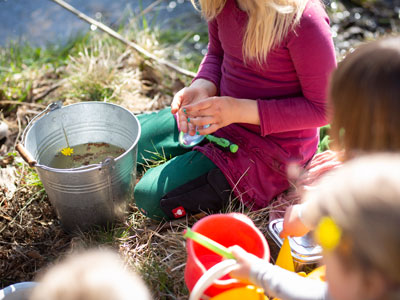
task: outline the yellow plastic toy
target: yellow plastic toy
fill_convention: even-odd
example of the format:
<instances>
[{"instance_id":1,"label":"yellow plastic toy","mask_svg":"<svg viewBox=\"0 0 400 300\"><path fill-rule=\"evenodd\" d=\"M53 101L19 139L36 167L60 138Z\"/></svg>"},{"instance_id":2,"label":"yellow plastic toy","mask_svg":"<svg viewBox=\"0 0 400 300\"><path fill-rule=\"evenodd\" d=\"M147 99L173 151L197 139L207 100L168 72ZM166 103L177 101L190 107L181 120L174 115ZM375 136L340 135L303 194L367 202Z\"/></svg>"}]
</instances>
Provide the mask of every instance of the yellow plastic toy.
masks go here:
<instances>
[{"instance_id":1,"label":"yellow plastic toy","mask_svg":"<svg viewBox=\"0 0 400 300\"><path fill-rule=\"evenodd\" d=\"M282 268L292 272L296 272L295 271L294 263L288 238L285 238L282 245L277 258L276 265L281 267Z\"/></svg>"},{"instance_id":2,"label":"yellow plastic toy","mask_svg":"<svg viewBox=\"0 0 400 300\"><path fill-rule=\"evenodd\" d=\"M268 299L264 294L264 293L263 289L256 287L253 285L249 285L245 287L236 288L226 291L210 299L215 300L268 300Z\"/></svg>"},{"instance_id":3,"label":"yellow plastic toy","mask_svg":"<svg viewBox=\"0 0 400 300\"><path fill-rule=\"evenodd\" d=\"M280 267L295 273L294 261L292 256L289 240L288 238L285 238L277 258L276 265L280 266ZM325 266L322 266L315 269L307 275L305 272L298 272L297 274L300 276L305 277L316 280L325 281ZM278 298L274 298L273 300L279 300Z\"/></svg>"},{"instance_id":4,"label":"yellow plastic toy","mask_svg":"<svg viewBox=\"0 0 400 300\"><path fill-rule=\"evenodd\" d=\"M325 265L318 267L308 274L306 277L312 279L319 280L323 282L325 282L325 275L326 269Z\"/></svg>"}]
</instances>

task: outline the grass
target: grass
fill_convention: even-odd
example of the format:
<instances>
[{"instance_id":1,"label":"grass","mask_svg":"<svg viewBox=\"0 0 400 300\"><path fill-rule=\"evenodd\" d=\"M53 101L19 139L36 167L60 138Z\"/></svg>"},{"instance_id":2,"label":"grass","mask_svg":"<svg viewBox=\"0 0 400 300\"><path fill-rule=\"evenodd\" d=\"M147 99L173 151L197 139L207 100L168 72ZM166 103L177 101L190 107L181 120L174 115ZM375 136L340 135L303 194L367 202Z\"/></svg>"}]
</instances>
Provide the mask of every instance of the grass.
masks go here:
<instances>
[{"instance_id":1,"label":"grass","mask_svg":"<svg viewBox=\"0 0 400 300\"><path fill-rule=\"evenodd\" d=\"M11 43L6 47L0 48L0 99L21 102L29 102L34 99L38 102L52 100L35 98L52 85L62 79L64 80L62 86L49 95L69 103L75 101L111 101L117 103L123 103L132 102L132 98L136 98L137 109L131 104L129 108L135 111L142 111L159 109L169 104L172 96L176 91L169 88L174 85L181 88L191 80L144 59L121 43L98 30L71 39L63 45L50 45L45 48L32 47L28 44ZM167 58L176 62L183 67L195 71L202 57L200 50L193 51L193 36L201 34L202 48L206 46L205 24L199 34L189 30L173 31L161 30L146 22L145 14L136 23L131 21L118 29L123 35L159 57ZM9 112L16 108L12 106L3 111Z\"/></svg>"}]
</instances>

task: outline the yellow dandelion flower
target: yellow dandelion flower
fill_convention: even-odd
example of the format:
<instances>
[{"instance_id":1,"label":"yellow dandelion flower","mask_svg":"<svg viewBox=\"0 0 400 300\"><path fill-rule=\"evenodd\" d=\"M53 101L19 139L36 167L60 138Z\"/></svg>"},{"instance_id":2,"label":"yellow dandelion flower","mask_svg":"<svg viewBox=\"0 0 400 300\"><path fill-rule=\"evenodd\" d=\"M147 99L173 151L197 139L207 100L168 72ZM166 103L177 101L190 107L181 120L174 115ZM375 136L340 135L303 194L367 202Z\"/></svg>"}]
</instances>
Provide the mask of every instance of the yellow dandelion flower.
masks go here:
<instances>
[{"instance_id":1,"label":"yellow dandelion flower","mask_svg":"<svg viewBox=\"0 0 400 300\"><path fill-rule=\"evenodd\" d=\"M315 231L315 238L318 243L324 250L331 251L335 249L338 245L340 241L341 237L341 229L338 227L333 219L329 217L323 217L320 221Z\"/></svg>"},{"instance_id":2,"label":"yellow dandelion flower","mask_svg":"<svg viewBox=\"0 0 400 300\"><path fill-rule=\"evenodd\" d=\"M72 155L74 151L73 148L67 147L68 148L63 148L61 151L61 153L65 156L70 156Z\"/></svg>"}]
</instances>

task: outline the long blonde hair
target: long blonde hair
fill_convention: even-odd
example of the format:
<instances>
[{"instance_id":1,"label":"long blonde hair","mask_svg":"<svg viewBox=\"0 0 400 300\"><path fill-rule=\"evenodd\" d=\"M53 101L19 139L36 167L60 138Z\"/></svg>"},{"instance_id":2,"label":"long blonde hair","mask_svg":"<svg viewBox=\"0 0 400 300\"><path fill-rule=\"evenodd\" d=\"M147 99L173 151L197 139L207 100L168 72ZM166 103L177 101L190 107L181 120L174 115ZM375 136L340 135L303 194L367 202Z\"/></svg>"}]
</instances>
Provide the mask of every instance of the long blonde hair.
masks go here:
<instances>
[{"instance_id":1,"label":"long blonde hair","mask_svg":"<svg viewBox=\"0 0 400 300\"><path fill-rule=\"evenodd\" d=\"M297 26L299 22L308 0L234 0L247 12L249 19L244 37L243 48L243 56L245 61L254 59L260 64L265 62L268 54L272 49L280 44L287 35L289 31ZM215 18L221 11L225 5L227 0L198 0L201 10L203 16L209 21ZM196 0L191 0L192 4L196 7Z\"/></svg>"}]
</instances>

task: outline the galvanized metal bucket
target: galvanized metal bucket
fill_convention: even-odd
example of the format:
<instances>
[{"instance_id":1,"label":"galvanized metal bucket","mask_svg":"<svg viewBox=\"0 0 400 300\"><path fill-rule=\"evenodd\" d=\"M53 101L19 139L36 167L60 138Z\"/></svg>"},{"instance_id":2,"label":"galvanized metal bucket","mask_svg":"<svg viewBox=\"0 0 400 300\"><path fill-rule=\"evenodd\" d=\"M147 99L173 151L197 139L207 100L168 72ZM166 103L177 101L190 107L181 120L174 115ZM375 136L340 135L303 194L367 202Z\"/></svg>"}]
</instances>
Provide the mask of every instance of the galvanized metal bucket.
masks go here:
<instances>
[{"instance_id":1,"label":"galvanized metal bucket","mask_svg":"<svg viewBox=\"0 0 400 300\"><path fill-rule=\"evenodd\" d=\"M77 229L84 230L94 225L104 225L124 216L127 201L132 199L134 186L136 181L137 146L141 131L139 121L131 112L117 105L103 102L84 102L62 107L61 103L53 103L44 111L29 123L22 138L23 145L19 145L17 148L21 155L30 165L35 167L52 204L56 211L63 227L69 232ZM88 143L108 143L124 149L125 153L115 158L107 158L101 163L70 169L58 169L50 167L49 163L65 144L64 129L68 136L70 146Z\"/></svg>"}]
</instances>

